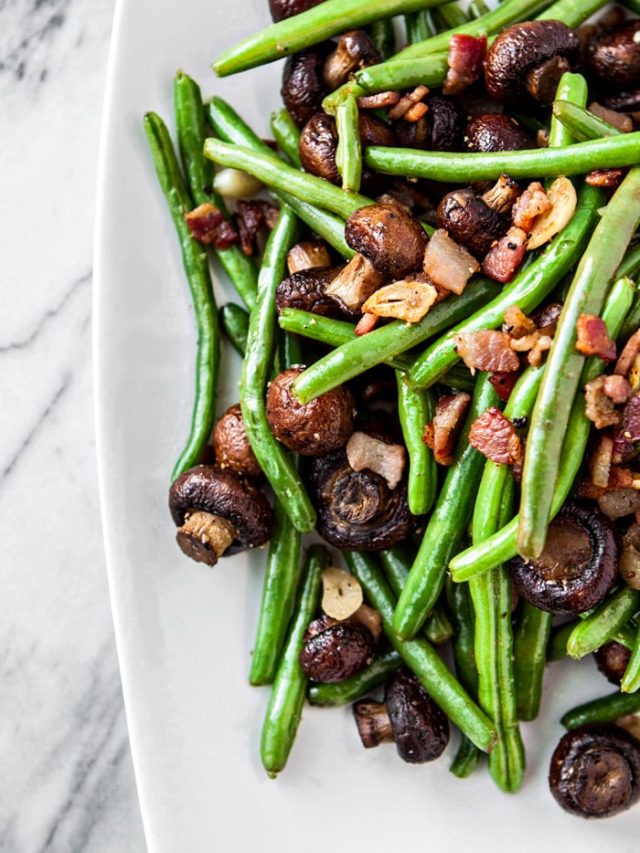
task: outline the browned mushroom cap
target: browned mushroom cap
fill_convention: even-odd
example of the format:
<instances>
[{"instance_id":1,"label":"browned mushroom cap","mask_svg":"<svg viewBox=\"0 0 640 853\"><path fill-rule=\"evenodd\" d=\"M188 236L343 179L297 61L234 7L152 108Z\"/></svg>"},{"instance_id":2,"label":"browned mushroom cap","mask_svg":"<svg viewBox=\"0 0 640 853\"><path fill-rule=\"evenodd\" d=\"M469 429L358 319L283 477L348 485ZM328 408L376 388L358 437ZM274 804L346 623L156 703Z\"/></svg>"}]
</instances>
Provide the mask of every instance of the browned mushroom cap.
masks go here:
<instances>
[{"instance_id":1,"label":"browned mushroom cap","mask_svg":"<svg viewBox=\"0 0 640 853\"><path fill-rule=\"evenodd\" d=\"M408 507L405 479L392 491L381 476L368 470L355 472L347 462L346 452L342 451L311 460L307 473L310 490L318 513L317 532L329 543L342 550L380 551L390 548L407 538L412 533L414 521Z\"/></svg>"},{"instance_id":2,"label":"browned mushroom cap","mask_svg":"<svg viewBox=\"0 0 640 853\"><path fill-rule=\"evenodd\" d=\"M403 760L410 763L423 763L435 760L441 756L447 746L449 738L449 726L448 719L410 672L400 669L387 683L385 691L385 701L398 753Z\"/></svg>"},{"instance_id":3,"label":"browned mushroom cap","mask_svg":"<svg viewBox=\"0 0 640 853\"><path fill-rule=\"evenodd\" d=\"M228 556L243 549L255 547L265 544L273 533L274 522L272 510L264 495L251 483L237 474L213 466L199 465L187 471L175 480L170 489L169 506L173 520L178 527L177 542L185 554L196 561L214 565L221 556Z\"/></svg>"},{"instance_id":4,"label":"browned mushroom cap","mask_svg":"<svg viewBox=\"0 0 640 853\"><path fill-rule=\"evenodd\" d=\"M300 666L311 681L323 683L334 683L346 680L360 671L372 661L374 638L370 630L361 623L353 621L336 622L320 631L313 628L306 637L299 658Z\"/></svg>"},{"instance_id":5,"label":"browned mushroom cap","mask_svg":"<svg viewBox=\"0 0 640 853\"><path fill-rule=\"evenodd\" d=\"M323 74L326 85L333 90L344 84L352 74L358 70L380 62L382 58L380 53L364 30L352 30L341 35L334 49L327 58L324 65Z\"/></svg>"},{"instance_id":6,"label":"browned mushroom cap","mask_svg":"<svg viewBox=\"0 0 640 853\"><path fill-rule=\"evenodd\" d=\"M269 0L269 5L272 18L274 23L300 13L320 4L324 0Z\"/></svg>"},{"instance_id":7,"label":"browned mushroom cap","mask_svg":"<svg viewBox=\"0 0 640 853\"><path fill-rule=\"evenodd\" d=\"M470 150L476 152L507 151L532 149L536 146L516 120L503 114L490 113L475 117L467 126L465 134L465 142Z\"/></svg>"},{"instance_id":8,"label":"browned mushroom cap","mask_svg":"<svg viewBox=\"0 0 640 853\"><path fill-rule=\"evenodd\" d=\"M216 463L221 468L229 468L236 473L249 477L261 477L261 469L249 442L244 426L240 404L234 404L219 419L214 427L213 442Z\"/></svg>"},{"instance_id":9,"label":"browned mushroom cap","mask_svg":"<svg viewBox=\"0 0 640 853\"><path fill-rule=\"evenodd\" d=\"M395 122L393 126L400 145L404 147L425 149L437 151L453 151L462 150L465 126L464 116L459 106L453 99L436 95L430 95L423 100L428 107L427 115L415 122L400 120Z\"/></svg>"},{"instance_id":10,"label":"browned mushroom cap","mask_svg":"<svg viewBox=\"0 0 640 853\"><path fill-rule=\"evenodd\" d=\"M283 72L281 95L287 109L298 126L302 127L314 114L320 112L322 101L327 93L322 77L322 71L326 50L322 45L293 54L287 58Z\"/></svg>"},{"instance_id":11,"label":"browned mushroom cap","mask_svg":"<svg viewBox=\"0 0 640 853\"><path fill-rule=\"evenodd\" d=\"M485 257L494 242L504 236L510 227L510 218L487 205L484 200L476 196L472 188L453 191L444 196L440 203L437 213L439 227L445 229L456 242L463 245L476 256Z\"/></svg>"},{"instance_id":12,"label":"browned mushroom cap","mask_svg":"<svg viewBox=\"0 0 640 853\"><path fill-rule=\"evenodd\" d=\"M591 725L570 731L561 739L552 756L549 777L549 783L552 794L561 807L572 814L589 818L601 818L613 816L627 809L640 798L640 741L624 729L614 725Z\"/></svg>"},{"instance_id":13,"label":"browned mushroom cap","mask_svg":"<svg viewBox=\"0 0 640 853\"><path fill-rule=\"evenodd\" d=\"M634 89L640 85L640 19L628 21L602 32L589 44L586 57L589 70L607 89Z\"/></svg>"},{"instance_id":14,"label":"browned mushroom cap","mask_svg":"<svg viewBox=\"0 0 640 853\"><path fill-rule=\"evenodd\" d=\"M338 137L335 120L324 113L320 112L312 115L302 129L299 142L299 152L302 165L306 171L336 184L340 182L340 175L336 163L336 154L338 142Z\"/></svg>"},{"instance_id":15,"label":"browned mushroom cap","mask_svg":"<svg viewBox=\"0 0 640 853\"><path fill-rule=\"evenodd\" d=\"M276 292L276 305L279 312L286 308L294 308L333 318L340 318L344 314L334 299L327 295L326 289L344 267L336 267L327 269L309 269L294 273L283 280L278 286Z\"/></svg>"},{"instance_id":16,"label":"browned mushroom cap","mask_svg":"<svg viewBox=\"0 0 640 853\"><path fill-rule=\"evenodd\" d=\"M365 111L361 111L359 118L359 132L363 145L392 146L396 144L396 136L392 129L384 122L376 118Z\"/></svg>"},{"instance_id":17,"label":"browned mushroom cap","mask_svg":"<svg viewBox=\"0 0 640 853\"><path fill-rule=\"evenodd\" d=\"M602 513L578 505L568 504L550 525L544 551L538 559L527 562L518 557L510 562L514 583L520 595L540 609L558 615L577 615L595 606L604 598L616 580L619 554L619 545L615 531L611 523Z\"/></svg>"},{"instance_id":18,"label":"browned mushroom cap","mask_svg":"<svg viewBox=\"0 0 640 853\"><path fill-rule=\"evenodd\" d=\"M350 247L367 258L376 270L390 279L398 279L421 268L427 242L427 238L418 220L413 217L399 204L386 203L372 205L358 209L348 218L345 229L345 237Z\"/></svg>"},{"instance_id":19,"label":"browned mushroom cap","mask_svg":"<svg viewBox=\"0 0 640 853\"><path fill-rule=\"evenodd\" d=\"M489 94L497 100L518 103L528 95L541 104L550 104L553 100L561 75L577 65L580 55L580 42L575 32L560 21L551 20L525 22L511 26L500 34L490 48L485 59L485 82Z\"/></svg>"},{"instance_id":20,"label":"browned mushroom cap","mask_svg":"<svg viewBox=\"0 0 640 853\"><path fill-rule=\"evenodd\" d=\"M594 654L598 669L611 683L619 685L624 675L631 656L631 651L620 643L614 642L610 642L598 649Z\"/></svg>"},{"instance_id":21,"label":"browned mushroom cap","mask_svg":"<svg viewBox=\"0 0 640 853\"><path fill-rule=\"evenodd\" d=\"M342 386L332 390L305 404L300 404L291 392L291 386L302 372L304 368L292 367L277 376L269 385L266 400L266 415L274 436L288 448L305 456L317 456L339 449L345 445L353 431L354 412L353 407L353 399L349 391Z\"/></svg>"}]
</instances>

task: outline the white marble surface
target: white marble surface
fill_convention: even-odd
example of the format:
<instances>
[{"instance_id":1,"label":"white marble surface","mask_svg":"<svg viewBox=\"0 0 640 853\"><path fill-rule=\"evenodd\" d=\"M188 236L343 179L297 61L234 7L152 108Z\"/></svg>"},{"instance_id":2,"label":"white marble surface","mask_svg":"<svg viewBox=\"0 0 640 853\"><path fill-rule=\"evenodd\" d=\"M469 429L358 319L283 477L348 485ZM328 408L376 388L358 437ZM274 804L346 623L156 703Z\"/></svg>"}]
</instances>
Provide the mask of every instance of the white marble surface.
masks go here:
<instances>
[{"instance_id":1,"label":"white marble surface","mask_svg":"<svg viewBox=\"0 0 640 853\"><path fill-rule=\"evenodd\" d=\"M96 484L90 347L92 226L100 116L113 5L112 0L0 0L0 591L0 850L10 853L140 853L145 849L130 759L107 593Z\"/></svg>"}]
</instances>

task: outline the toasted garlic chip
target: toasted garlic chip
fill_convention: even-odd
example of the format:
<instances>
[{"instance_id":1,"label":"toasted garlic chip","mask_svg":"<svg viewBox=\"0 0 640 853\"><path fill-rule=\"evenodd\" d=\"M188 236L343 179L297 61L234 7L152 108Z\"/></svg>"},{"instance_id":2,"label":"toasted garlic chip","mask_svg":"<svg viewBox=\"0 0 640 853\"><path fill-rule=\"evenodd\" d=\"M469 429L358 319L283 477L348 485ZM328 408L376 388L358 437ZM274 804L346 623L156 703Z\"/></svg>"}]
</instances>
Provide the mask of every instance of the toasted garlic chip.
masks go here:
<instances>
[{"instance_id":1,"label":"toasted garlic chip","mask_svg":"<svg viewBox=\"0 0 640 853\"><path fill-rule=\"evenodd\" d=\"M345 570L335 567L329 567L322 572L323 595L321 606L325 614L340 621L346 620L359 610L363 602L363 592L356 578Z\"/></svg>"},{"instance_id":2,"label":"toasted garlic chip","mask_svg":"<svg viewBox=\"0 0 640 853\"><path fill-rule=\"evenodd\" d=\"M565 177L559 177L553 182L548 191L547 195L552 204L551 210L537 218L534 223L527 246L527 250L533 250L545 244L564 229L573 217L577 204L577 196L572 181Z\"/></svg>"},{"instance_id":3,"label":"toasted garlic chip","mask_svg":"<svg viewBox=\"0 0 640 853\"><path fill-rule=\"evenodd\" d=\"M424 317L437 299L437 292L433 285L415 278L411 278L394 282L375 291L367 300L363 306L363 312L372 314L376 316L400 319L408 323L417 323Z\"/></svg>"}]
</instances>

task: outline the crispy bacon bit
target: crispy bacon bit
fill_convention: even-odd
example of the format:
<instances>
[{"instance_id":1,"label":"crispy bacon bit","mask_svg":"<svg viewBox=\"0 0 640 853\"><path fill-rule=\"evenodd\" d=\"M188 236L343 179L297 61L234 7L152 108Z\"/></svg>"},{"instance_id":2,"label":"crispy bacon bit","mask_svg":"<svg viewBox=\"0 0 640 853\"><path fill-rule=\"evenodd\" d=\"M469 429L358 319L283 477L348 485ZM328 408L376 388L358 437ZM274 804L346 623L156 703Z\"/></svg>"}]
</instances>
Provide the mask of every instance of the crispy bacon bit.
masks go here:
<instances>
[{"instance_id":1,"label":"crispy bacon bit","mask_svg":"<svg viewBox=\"0 0 640 853\"><path fill-rule=\"evenodd\" d=\"M589 468L591 476L591 482L597 487L606 488L609 482L614 446L614 441L612 436L608 434L604 434L599 437L598 443L594 451L589 460Z\"/></svg>"},{"instance_id":2,"label":"crispy bacon bit","mask_svg":"<svg viewBox=\"0 0 640 853\"><path fill-rule=\"evenodd\" d=\"M565 177L557 177L548 189L547 195L551 208L546 212L537 217L533 222L527 247L528 251L538 248L548 242L565 228L573 217L577 204L577 194L572 181Z\"/></svg>"},{"instance_id":3,"label":"crispy bacon bit","mask_svg":"<svg viewBox=\"0 0 640 853\"><path fill-rule=\"evenodd\" d=\"M626 404L622 412L621 421L614 432L614 452L613 459L615 463L623 462L635 454L637 442L640 442L640 396L637 395L632 397Z\"/></svg>"},{"instance_id":4,"label":"crispy bacon bit","mask_svg":"<svg viewBox=\"0 0 640 853\"><path fill-rule=\"evenodd\" d=\"M382 109L395 106L400 101L401 97L400 93L396 91L387 91L371 95L363 96L357 98L357 104L360 109Z\"/></svg>"},{"instance_id":5,"label":"crispy bacon bit","mask_svg":"<svg viewBox=\"0 0 640 853\"><path fill-rule=\"evenodd\" d=\"M402 97L394 107L390 109L388 114L390 119L394 121L402 119L409 110L416 104L420 102L425 98L429 91L427 87L423 85L419 85L411 92Z\"/></svg>"},{"instance_id":6,"label":"crispy bacon bit","mask_svg":"<svg viewBox=\"0 0 640 853\"><path fill-rule=\"evenodd\" d=\"M614 373L618 375L626 376L633 366L637 356L640 354L640 329L638 329L629 339L625 345L615 366Z\"/></svg>"},{"instance_id":7,"label":"crispy bacon bit","mask_svg":"<svg viewBox=\"0 0 640 853\"><path fill-rule=\"evenodd\" d=\"M479 79L483 70L483 64L487 47L487 37L475 37L463 34L454 34L450 40L447 60L449 68L443 86L443 95L457 95L465 90Z\"/></svg>"},{"instance_id":8,"label":"crispy bacon bit","mask_svg":"<svg viewBox=\"0 0 640 853\"><path fill-rule=\"evenodd\" d=\"M357 336L363 336L374 330L379 321L380 317L371 313L364 313L356 325L354 331Z\"/></svg>"},{"instance_id":9,"label":"crispy bacon bit","mask_svg":"<svg viewBox=\"0 0 640 853\"><path fill-rule=\"evenodd\" d=\"M432 235L425 252L423 266L424 271L435 284L459 295L463 292L469 280L480 268L478 262L466 249L451 239L446 230L439 229Z\"/></svg>"},{"instance_id":10,"label":"crispy bacon bit","mask_svg":"<svg viewBox=\"0 0 640 853\"><path fill-rule=\"evenodd\" d=\"M455 341L458 355L462 358L467 367L484 371L503 373L517 371L521 365L518 358L511 348L511 338L503 332L492 330L480 330L480 331L461 333L456 336Z\"/></svg>"},{"instance_id":11,"label":"crispy bacon bit","mask_svg":"<svg viewBox=\"0 0 640 853\"><path fill-rule=\"evenodd\" d=\"M588 382L585 388L585 399L586 407L585 411L586 417L594 423L597 429L601 429L618 424L621 417L620 413L615 409L614 404L610 397L605 393L605 385L606 377L602 375Z\"/></svg>"},{"instance_id":12,"label":"crispy bacon bit","mask_svg":"<svg viewBox=\"0 0 640 853\"><path fill-rule=\"evenodd\" d=\"M531 231L535 219L539 216L546 213L551 210L553 205L541 183L537 182L532 182L515 203L512 210L512 221L515 226L527 232Z\"/></svg>"},{"instance_id":13,"label":"crispy bacon bit","mask_svg":"<svg viewBox=\"0 0 640 853\"><path fill-rule=\"evenodd\" d=\"M403 120L410 122L417 122L425 116L429 109L428 105L423 102L419 102L408 109L403 116Z\"/></svg>"},{"instance_id":14,"label":"crispy bacon bit","mask_svg":"<svg viewBox=\"0 0 640 853\"><path fill-rule=\"evenodd\" d=\"M609 338L606 325L601 318L591 314L581 314L578 319L577 326L577 332L576 349L584 355L591 356L597 355L608 363L616 359L616 343Z\"/></svg>"},{"instance_id":15,"label":"crispy bacon bit","mask_svg":"<svg viewBox=\"0 0 640 853\"><path fill-rule=\"evenodd\" d=\"M627 133L633 131L633 122L630 116L624 114L605 107L597 102L592 102L588 108L591 113L602 119L615 127L623 133Z\"/></svg>"},{"instance_id":16,"label":"crispy bacon bit","mask_svg":"<svg viewBox=\"0 0 640 853\"><path fill-rule=\"evenodd\" d=\"M626 170L622 169L599 169L591 172L586 176L585 181L590 186L608 189L617 189L626 174Z\"/></svg>"},{"instance_id":17,"label":"crispy bacon bit","mask_svg":"<svg viewBox=\"0 0 640 853\"><path fill-rule=\"evenodd\" d=\"M497 407L490 407L473 422L469 434L469 444L478 450L489 459L499 464L512 465L522 459L522 442L511 420L506 417Z\"/></svg>"},{"instance_id":18,"label":"crispy bacon bit","mask_svg":"<svg viewBox=\"0 0 640 853\"><path fill-rule=\"evenodd\" d=\"M507 402L518 380L518 373L514 372L504 373L496 372L489 375L489 381L496 391L501 400Z\"/></svg>"},{"instance_id":19,"label":"crispy bacon bit","mask_svg":"<svg viewBox=\"0 0 640 853\"><path fill-rule=\"evenodd\" d=\"M616 404L626 403L629 399L631 395L631 386L626 378L615 374L606 376L604 382L604 393Z\"/></svg>"},{"instance_id":20,"label":"crispy bacon bit","mask_svg":"<svg viewBox=\"0 0 640 853\"><path fill-rule=\"evenodd\" d=\"M629 469L615 464L611 464L609 479L605 487L596 486L589 480L582 479L578 483L575 490L575 496L580 499L584 499L595 500L610 492L617 492L630 489L637 489L640 485L636 475Z\"/></svg>"},{"instance_id":21,"label":"crispy bacon bit","mask_svg":"<svg viewBox=\"0 0 640 853\"><path fill-rule=\"evenodd\" d=\"M211 203L203 203L185 215L185 220L193 237L200 242L206 245L212 245L219 250L228 248L239 240L238 234L233 227L224 217L221 211Z\"/></svg>"},{"instance_id":22,"label":"crispy bacon bit","mask_svg":"<svg viewBox=\"0 0 640 853\"><path fill-rule=\"evenodd\" d=\"M534 321L526 316L517 305L512 305L507 308L504 314L504 318L502 331L514 338L521 338L527 336L536 331L538 327Z\"/></svg>"},{"instance_id":23,"label":"crispy bacon bit","mask_svg":"<svg viewBox=\"0 0 640 853\"><path fill-rule=\"evenodd\" d=\"M505 236L498 241L485 257L482 266L482 272L488 277L501 283L507 283L512 280L526 253L527 233L518 227L511 227Z\"/></svg>"},{"instance_id":24,"label":"crispy bacon bit","mask_svg":"<svg viewBox=\"0 0 640 853\"><path fill-rule=\"evenodd\" d=\"M445 396L439 399L433 420L424 427L423 442L433 450L435 460L439 465L453 465L454 458L453 454L456 428L461 421L471 401L471 396L464 392L458 394Z\"/></svg>"},{"instance_id":25,"label":"crispy bacon bit","mask_svg":"<svg viewBox=\"0 0 640 853\"><path fill-rule=\"evenodd\" d=\"M367 469L374 472L385 479L390 489L395 489L402 477L405 464L405 449L402 445L394 444L389 444L363 432L355 431L347 442L346 451L347 459L352 469L357 472Z\"/></svg>"},{"instance_id":26,"label":"crispy bacon bit","mask_svg":"<svg viewBox=\"0 0 640 853\"><path fill-rule=\"evenodd\" d=\"M237 205L237 222L240 238L241 248L245 254L251 256L257 251L256 243L259 232L264 228L272 229L276 224L279 213L279 209L268 201L256 200L258 201L239 201Z\"/></svg>"}]
</instances>

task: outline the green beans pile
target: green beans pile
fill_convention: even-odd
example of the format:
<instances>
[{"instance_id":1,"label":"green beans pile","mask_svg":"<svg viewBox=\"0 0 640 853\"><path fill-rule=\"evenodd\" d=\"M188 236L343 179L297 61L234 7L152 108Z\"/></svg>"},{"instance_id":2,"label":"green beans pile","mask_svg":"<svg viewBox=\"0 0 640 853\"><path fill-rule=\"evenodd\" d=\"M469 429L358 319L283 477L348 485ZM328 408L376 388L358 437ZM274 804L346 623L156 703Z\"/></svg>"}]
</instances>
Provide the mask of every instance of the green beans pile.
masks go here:
<instances>
[{"instance_id":1,"label":"green beans pile","mask_svg":"<svg viewBox=\"0 0 640 853\"><path fill-rule=\"evenodd\" d=\"M181 70L173 81L177 147L158 114L145 114L144 129L158 180L176 231L194 311L197 335L194 399L190 430L174 466L171 481L210 465L239 481L243 499L256 489L268 494L274 527L265 551L262 593L248 674L250 684L270 687L259 748L264 771L274 779L288 762L305 706L342 706L385 694L407 677L460 732L450 771L465 779L484 763L497 788L515 794L526 779L523 725L537 718L545 700L543 684L549 663L562 660L568 665L618 644L625 661L617 692L580 704L563 687L566 712L560 721L570 732L593 723L611 726L640 711L640 591L632 569L640 561L637 456L640 444L634 404L640 394L640 129L624 131L586 106L596 97L583 73L563 73L552 100L502 105L541 145L527 150L467 151L468 136L452 150L435 142L438 104L422 93L452 84L452 37L479 37L491 47L504 30L527 20L557 21L575 29L606 5L605 0L508 0L491 6L482 0L328 0L280 20L225 51L211 65L218 76L228 76L321 46L325 77L308 96L328 115L321 160L334 159L332 181L313 173L304 152L311 136L292 102L271 114L269 143L217 94L205 103L199 85ZM446 276L455 260L427 263L447 220L442 194L471 185L477 201L483 183L506 178L521 203L531 193L553 195L554 178L572 178L576 200L563 222L503 279L478 254L468 272L474 272L458 291ZM589 529L590 558L570 544L555 552L554 536L576 504L586 508L615 542L615 571L595 604L563 609L526 588L533 574L540 587L569 586L597 561L597 534ZM284 371L298 371L284 404L287 416L303 411L307 426L328 399L346 398L352 425L349 440L317 454L287 441L296 430L275 425L272 398ZM224 339L240 358L239 405L247 452L261 470L258 479L222 460L214 431ZM342 676L316 680L306 659L316 639L338 628L352 628L372 641L365 660ZM390 273L405 247L386 224L359 239L356 223L383 208L397 219L412 216L421 264L402 274ZM355 64L327 91L329 40L358 29L378 54ZM211 207L226 236L210 254L235 288L218 310L205 243L188 214ZM236 516L201 508L199 492L186 509L183 530L200 515L203 547L210 525L229 539L220 555L249 546ZM331 613L331 566L346 565L359 600L345 620ZM418 319L397 310L404 297L389 296L386 316L373 297L381 286L413 288L413 306L428 292L433 302ZM219 195L221 168L252 176L265 191L240 200ZM324 275L367 291L354 310L328 289ZM365 116L394 139L416 138L415 146L368 144ZM385 538L390 509L378 510L383 500L402 507L403 537ZM500 209L503 225L527 234L542 221L536 211L530 221ZM487 355L495 345L508 349L512 370L498 369ZM512 231L492 244L489 253L518 250ZM589 562L575 578L555 577L574 558ZM265 240L250 231L257 210L264 219ZM331 547L307 543L304 537L315 530ZM361 438L373 454L361 463L356 453ZM479 360L468 342L489 341ZM348 536L362 524L370 525L355 545ZM392 457L402 470L395 481L388 471ZM325 420L328 433L340 418L331 411ZM447 224L449 242L464 243ZM323 481L324 465L340 471ZM510 459L501 443L508 432Z\"/></svg>"}]
</instances>

